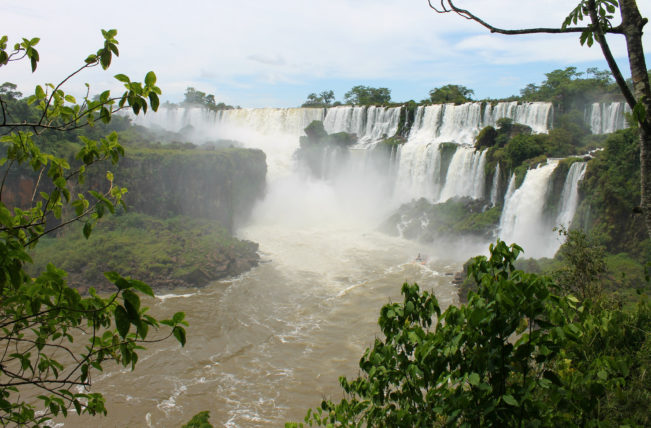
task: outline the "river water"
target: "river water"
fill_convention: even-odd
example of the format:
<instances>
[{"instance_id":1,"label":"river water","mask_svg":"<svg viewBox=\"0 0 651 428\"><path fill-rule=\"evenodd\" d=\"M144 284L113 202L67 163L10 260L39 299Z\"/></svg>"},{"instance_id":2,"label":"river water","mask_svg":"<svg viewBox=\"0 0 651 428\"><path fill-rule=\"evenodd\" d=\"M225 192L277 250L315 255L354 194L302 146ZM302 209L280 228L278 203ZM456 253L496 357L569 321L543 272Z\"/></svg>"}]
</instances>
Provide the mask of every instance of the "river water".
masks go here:
<instances>
[{"instance_id":1,"label":"river water","mask_svg":"<svg viewBox=\"0 0 651 428\"><path fill-rule=\"evenodd\" d=\"M434 290L443 308L457 302L457 291L450 281L467 257L487 251L487 244L443 243L431 247L378 232L378 227L397 207L401 195L391 195L391 177L382 166L376 167L358 152L351 153L352 165L335 165L336 173L327 180L312 179L293 164L293 154L298 146L298 131L292 135L258 134L241 129L228 138L249 142L265 151L269 167L268 188L264 201L260 201L247 224L237 231L238 236L260 243L261 264L238 278L217 282L200 289L173 290L146 302L158 318L170 316L177 311L185 311L189 322L187 345L182 348L172 339L150 346L143 352L134 372L114 366L94 376L92 390L106 394L108 417L73 416L59 422L66 427L179 427L200 411L209 410L214 426L242 427L283 426L286 421L301 421L309 408L319 406L324 397L339 401L342 396L338 376L357 376L359 359L380 332L377 322L381 305L401 300L400 289L403 282L418 283L423 289ZM419 253L428 257L425 264L413 262ZM296 118L298 130L306 126Z\"/></svg>"},{"instance_id":2,"label":"river water","mask_svg":"<svg viewBox=\"0 0 651 428\"><path fill-rule=\"evenodd\" d=\"M147 302L156 316L168 316L177 310L185 311L190 324L187 344L183 349L172 339L142 350L135 372L112 365L93 379L93 390L104 393L107 399L108 416L95 418L72 416L63 421L66 427L98 426L107 427L179 427L201 410L210 410L213 425L234 427L281 426L287 421L301 421L308 408L318 406L324 397L338 400L342 397L337 378L341 375L352 376L358 374L358 360L380 331L376 324L381 306L391 300L399 301L402 282L416 282L424 289L434 290L443 308L457 301L456 288L451 283L450 273L460 270L462 257L453 253L448 245L432 248L377 232L376 225L365 216L354 221L341 215L325 220L333 212L314 208L311 214L291 215L292 203L287 201L283 215L268 204L263 204L252 224L239 230L239 235L260 243L262 264L240 277L198 289L175 290ZM429 257L425 264L413 262L418 252Z\"/></svg>"}]
</instances>

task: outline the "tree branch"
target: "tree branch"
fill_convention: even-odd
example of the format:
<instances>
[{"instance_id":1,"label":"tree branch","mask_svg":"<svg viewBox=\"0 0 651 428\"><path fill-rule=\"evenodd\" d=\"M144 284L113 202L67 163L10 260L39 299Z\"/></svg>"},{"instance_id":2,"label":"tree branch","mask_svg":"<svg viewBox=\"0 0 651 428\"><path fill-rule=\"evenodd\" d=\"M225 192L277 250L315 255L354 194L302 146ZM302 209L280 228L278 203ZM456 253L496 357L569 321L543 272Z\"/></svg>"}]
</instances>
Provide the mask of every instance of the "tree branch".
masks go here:
<instances>
[{"instance_id":1,"label":"tree branch","mask_svg":"<svg viewBox=\"0 0 651 428\"><path fill-rule=\"evenodd\" d=\"M432 4L432 0L428 0L429 6L438 13L455 13L466 19L475 21L487 29L492 33L497 33L507 35L520 35L525 34L548 33L556 34L559 33L579 33L591 29L591 27L549 28L545 28L505 29L493 26L467 10L457 7L452 0L440 0L440 8ZM624 34L621 25L607 29L609 33Z\"/></svg>"},{"instance_id":2,"label":"tree branch","mask_svg":"<svg viewBox=\"0 0 651 428\"><path fill-rule=\"evenodd\" d=\"M592 24L591 28L594 32L595 37L601 48L603 55L606 60L618 86L630 108L633 109L637 103L636 99L630 90L613 56L608 44L602 27L599 23L599 19L597 14L596 5L594 0L589 0L588 5L589 14Z\"/></svg>"}]
</instances>

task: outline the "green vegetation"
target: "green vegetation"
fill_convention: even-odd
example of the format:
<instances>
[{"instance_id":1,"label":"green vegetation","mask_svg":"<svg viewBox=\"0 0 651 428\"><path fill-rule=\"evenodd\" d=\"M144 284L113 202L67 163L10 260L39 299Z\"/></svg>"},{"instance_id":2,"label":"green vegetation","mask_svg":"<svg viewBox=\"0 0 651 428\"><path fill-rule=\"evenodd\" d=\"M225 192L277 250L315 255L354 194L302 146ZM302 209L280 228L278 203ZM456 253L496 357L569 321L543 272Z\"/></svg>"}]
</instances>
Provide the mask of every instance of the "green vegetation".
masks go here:
<instances>
[{"instance_id":1,"label":"green vegetation","mask_svg":"<svg viewBox=\"0 0 651 428\"><path fill-rule=\"evenodd\" d=\"M327 107L331 106L335 98L334 93L331 89L327 91L323 91L317 95L316 93L311 93L307 96L307 100L303 103L301 107Z\"/></svg>"},{"instance_id":2,"label":"green vegetation","mask_svg":"<svg viewBox=\"0 0 651 428\"><path fill-rule=\"evenodd\" d=\"M462 198L453 198L443 203L433 204L423 198L403 205L385 223L381 228L389 234L397 234L399 229L402 236L408 239L415 239L425 242L434 242L438 239L465 236L471 236L492 239L499 221L502 206L488 207L485 201L466 197Z\"/></svg>"},{"instance_id":3,"label":"green vegetation","mask_svg":"<svg viewBox=\"0 0 651 428\"><path fill-rule=\"evenodd\" d=\"M521 249L500 241L490 247L490 259L483 256L474 258L468 269L478 288L469 295L467 304L452 306L442 313L434 294L420 291L417 285L403 284L404 303L388 303L380 311L379 325L383 333L360 359L361 375L354 379L339 378L346 396L338 403L325 399L319 408L309 410L305 418L305 424L326 426L649 426L651 391L649 387L651 308L644 299L632 311L626 312L598 298L581 300L565 292L549 277L516 270L514 263ZM305 426L292 422L288 427Z\"/></svg>"},{"instance_id":4,"label":"green vegetation","mask_svg":"<svg viewBox=\"0 0 651 428\"><path fill-rule=\"evenodd\" d=\"M234 107L226 104L222 102L216 104L215 96L211 94L207 94L203 92L199 91L192 87L188 87L184 95L184 100L181 105L195 106L199 106L213 111L226 110L234 109Z\"/></svg>"},{"instance_id":5,"label":"green vegetation","mask_svg":"<svg viewBox=\"0 0 651 428\"><path fill-rule=\"evenodd\" d=\"M374 88L361 85L353 86L350 91L346 92L344 96L344 104L365 105L381 105L391 103L391 90L386 88Z\"/></svg>"},{"instance_id":6,"label":"green vegetation","mask_svg":"<svg viewBox=\"0 0 651 428\"><path fill-rule=\"evenodd\" d=\"M110 291L110 285L101 272L112 271L123 272L155 286L157 290L162 288L193 287L201 286L218 279L243 273L258 264L257 244L233 238L228 231L215 225L213 221L184 217L161 219L138 213L131 213L113 216L101 222L94 231L92 239L87 240L75 231L68 231L61 236L45 238L31 253L34 262L27 271L35 274L46 269L49 262L68 272L68 284L82 291L87 290L90 284L103 291Z\"/></svg>"},{"instance_id":7,"label":"green vegetation","mask_svg":"<svg viewBox=\"0 0 651 428\"><path fill-rule=\"evenodd\" d=\"M449 84L444 86L434 89L429 92L430 97L429 100L425 100L422 102L429 102L437 104L452 103L457 104L461 104L472 101L472 96L474 95L474 91L462 85Z\"/></svg>"},{"instance_id":8,"label":"green vegetation","mask_svg":"<svg viewBox=\"0 0 651 428\"><path fill-rule=\"evenodd\" d=\"M593 231L608 249L612 253L625 252L638 257L641 262L651 260L651 255L646 248L644 243L647 239L643 221L640 215L635 214L639 212L640 190L639 183L640 173L639 140L635 129L629 128L610 135L606 138L604 149L595 153L594 158L590 161L584 178L579 188L584 197L576 213L582 228Z\"/></svg>"},{"instance_id":9,"label":"green vegetation","mask_svg":"<svg viewBox=\"0 0 651 428\"><path fill-rule=\"evenodd\" d=\"M567 112L573 109L583 110L588 103L618 100L621 100L621 94L609 71L601 71L596 68L588 68L585 73L578 72L576 67L567 67L563 69L558 69L545 74L546 78L540 85L530 84L520 91L522 101L546 101L551 102L558 106L560 112Z\"/></svg>"},{"instance_id":10,"label":"green vegetation","mask_svg":"<svg viewBox=\"0 0 651 428\"><path fill-rule=\"evenodd\" d=\"M45 239L68 224L82 222L84 238L88 238L99 220L124 206L125 189L117 185L113 174L105 170L100 174L107 185L105 190L90 188L83 192L78 190L90 171L104 163L117 164L125 152L114 132L96 141L90 134L80 137L81 143L78 147L64 147L62 151L74 150L76 162L73 166L65 159L52 153L50 145L37 143L35 136L51 137L68 134L100 122L109 123L116 112L128 107L136 114L158 109L160 91L155 73L147 72L143 82L132 82L128 76L121 74L114 76L127 90L115 97L108 90L93 99L86 97L79 103L62 89L70 77L96 66L107 69L119 53L116 30L102 30L103 46L84 60L83 64L58 84L37 85L32 96L21 102L10 84L4 84L0 99L1 118L0 129L2 181L0 185L0 278L0 316L1 344L5 351L0 358L0 424L41 426L54 415L66 416L71 408L78 414L106 414L104 398L99 392L87 392L94 372L100 371L109 360L133 369L138 360L138 351L153 337L149 333L163 325L167 326L167 336L174 336L182 345L186 343L184 314L179 312L170 319L160 321L148 314L148 308L141 306L139 293L153 296L152 288L141 281L125 277L114 271L105 272L104 276L113 284L112 294L101 298L92 288L86 298L66 283L66 272L49 263L35 278L26 271L32 262L29 252ZM28 167L39 176L27 206L6 205L5 192L9 187L6 180L10 171ZM23 40L7 51L8 38L0 37L0 66L23 59L29 60L33 72L38 65L37 38ZM82 345L72 344L77 339L88 340Z\"/></svg>"},{"instance_id":11,"label":"green vegetation","mask_svg":"<svg viewBox=\"0 0 651 428\"><path fill-rule=\"evenodd\" d=\"M211 428L213 427L209 422L210 415L208 411L202 411L192 417L192 418L188 423L183 425L181 428Z\"/></svg>"}]
</instances>

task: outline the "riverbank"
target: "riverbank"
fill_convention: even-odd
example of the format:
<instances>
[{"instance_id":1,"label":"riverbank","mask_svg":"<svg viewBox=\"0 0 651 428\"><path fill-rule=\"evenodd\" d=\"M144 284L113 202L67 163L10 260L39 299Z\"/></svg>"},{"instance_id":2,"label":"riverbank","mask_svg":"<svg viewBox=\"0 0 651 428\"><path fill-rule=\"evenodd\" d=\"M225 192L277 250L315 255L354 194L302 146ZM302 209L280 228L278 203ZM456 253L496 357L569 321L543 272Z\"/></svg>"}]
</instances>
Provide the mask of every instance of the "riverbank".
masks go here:
<instances>
[{"instance_id":1,"label":"riverbank","mask_svg":"<svg viewBox=\"0 0 651 428\"><path fill-rule=\"evenodd\" d=\"M78 229L72 228L56 238L42 238L42 242L33 250L34 265L29 267L31 275L39 275L49 262L68 272L68 284L86 293L90 287L103 291L114 291L114 286L103 276L104 272L112 271L146 282L156 291L182 287L202 287L213 281L238 275L249 270L259 263L258 244L250 241L237 239L215 221L179 216L164 220L139 213L131 213L109 217L102 221L87 241Z\"/></svg>"}]
</instances>

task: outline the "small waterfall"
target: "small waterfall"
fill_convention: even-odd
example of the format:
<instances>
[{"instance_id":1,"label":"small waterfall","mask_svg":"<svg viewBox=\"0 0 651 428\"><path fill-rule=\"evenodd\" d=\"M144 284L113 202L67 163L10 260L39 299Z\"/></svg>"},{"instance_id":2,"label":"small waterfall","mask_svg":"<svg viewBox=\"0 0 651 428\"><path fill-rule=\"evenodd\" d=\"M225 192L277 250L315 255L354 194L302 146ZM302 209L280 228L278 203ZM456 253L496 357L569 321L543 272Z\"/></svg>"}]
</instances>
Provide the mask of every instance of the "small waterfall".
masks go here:
<instances>
[{"instance_id":1,"label":"small waterfall","mask_svg":"<svg viewBox=\"0 0 651 428\"><path fill-rule=\"evenodd\" d=\"M444 202L451 198L456 197L468 196L477 199L484 198L486 150L479 152L469 148L463 147L459 147L455 153L448 168L446 179L439 201Z\"/></svg>"},{"instance_id":2,"label":"small waterfall","mask_svg":"<svg viewBox=\"0 0 651 428\"><path fill-rule=\"evenodd\" d=\"M516 101L511 102L502 102L495 105L487 104L485 109L483 122L485 126L495 126L500 118L511 118L513 122L523 124L531 127L534 133L544 133L548 132L552 107L552 103L542 102L519 103Z\"/></svg>"},{"instance_id":3,"label":"small waterfall","mask_svg":"<svg viewBox=\"0 0 651 428\"><path fill-rule=\"evenodd\" d=\"M629 113L630 109L625 102L611 102L609 103L592 103L586 110L586 120L593 134L603 134L612 133L621 129L625 129L627 125L625 117L625 113Z\"/></svg>"},{"instance_id":4,"label":"small waterfall","mask_svg":"<svg viewBox=\"0 0 651 428\"><path fill-rule=\"evenodd\" d=\"M397 162L398 166L396 190L396 196L400 202L405 202L422 197L432 200L438 200L441 189L441 156L439 144L429 143L420 144L414 143L412 144L406 144L399 149Z\"/></svg>"},{"instance_id":5,"label":"small waterfall","mask_svg":"<svg viewBox=\"0 0 651 428\"><path fill-rule=\"evenodd\" d=\"M328 108L323 120L325 129L329 134L341 132L353 133L357 135L359 144L366 145L370 143L374 143L384 138L390 137L395 135L399 126L401 107L394 107L390 108L374 106L365 107L355 106L339 106Z\"/></svg>"},{"instance_id":6,"label":"small waterfall","mask_svg":"<svg viewBox=\"0 0 651 428\"><path fill-rule=\"evenodd\" d=\"M578 203L579 196L578 193L578 184L583 178L585 174L587 163L583 162L576 162L571 165L566 178L561 196L561 206L555 222L556 225L562 225L569 228L572 222Z\"/></svg>"},{"instance_id":7,"label":"small waterfall","mask_svg":"<svg viewBox=\"0 0 651 428\"><path fill-rule=\"evenodd\" d=\"M497 205L497 200L499 196L499 192L500 170L500 166L499 161L496 166L494 174L492 180L492 186L490 194L490 201L492 206Z\"/></svg>"},{"instance_id":8,"label":"small waterfall","mask_svg":"<svg viewBox=\"0 0 651 428\"><path fill-rule=\"evenodd\" d=\"M559 161L548 161L548 163L537 168L528 170L521 186L513 191L514 176L512 178L506 195L499 228L499 237L510 244L514 242L524 248L526 257L551 257L560 244L545 218L543 211L544 202L551 176Z\"/></svg>"},{"instance_id":9,"label":"small waterfall","mask_svg":"<svg viewBox=\"0 0 651 428\"><path fill-rule=\"evenodd\" d=\"M382 139L394 136L398 129L400 118L401 107L386 108L384 107L370 106L367 111L366 127L364 134L360 136L360 143L370 143L378 141Z\"/></svg>"}]
</instances>

